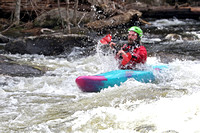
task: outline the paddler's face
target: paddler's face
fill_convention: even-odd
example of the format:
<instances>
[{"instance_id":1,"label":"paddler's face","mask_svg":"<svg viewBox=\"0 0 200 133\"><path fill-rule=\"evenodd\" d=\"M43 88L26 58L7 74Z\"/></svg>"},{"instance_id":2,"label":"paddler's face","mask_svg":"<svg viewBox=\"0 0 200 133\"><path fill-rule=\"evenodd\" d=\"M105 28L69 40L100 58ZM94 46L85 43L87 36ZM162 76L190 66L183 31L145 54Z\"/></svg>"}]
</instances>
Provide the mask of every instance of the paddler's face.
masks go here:
<instances>
[{"instance_id":1,"label":"paddler's face","mask_svg":"<svg viewBox=\"0 0 200 133\"><path fill-rule=\"evenodd\" d=\"M131 44L136 41L137 37L137 33L133 31L129 31L128 38L128 43Z\"/></svg>"}]
</instances>

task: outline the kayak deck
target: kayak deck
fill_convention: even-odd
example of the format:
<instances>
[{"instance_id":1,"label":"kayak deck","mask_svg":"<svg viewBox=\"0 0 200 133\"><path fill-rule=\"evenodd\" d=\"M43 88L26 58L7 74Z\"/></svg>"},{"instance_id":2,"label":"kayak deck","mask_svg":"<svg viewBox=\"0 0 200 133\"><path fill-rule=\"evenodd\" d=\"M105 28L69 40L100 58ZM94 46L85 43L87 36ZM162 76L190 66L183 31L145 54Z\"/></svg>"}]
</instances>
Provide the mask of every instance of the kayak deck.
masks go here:
<instances>
[{"instance_id":1,"label":"kayak deck","mask_svg":"<svg viewBox=\"0 0 200 133\"><path fill-rule=\"evenodd\" d=\"M155 71L160 71L164 68L168 68L167 67L166 65L162 66L157 66L151 67L154 69L148 70L116 70L100 74L92 76L80 76L77 78L76 79L76 83L79 88L84 92L98 92L105 88L112 87L115 85L119 85L118 86L122 83L126 81L130 78L133 78L138 81L146 83L155 81L155 77L153 73Z\"/></svg>"}]
</instances>

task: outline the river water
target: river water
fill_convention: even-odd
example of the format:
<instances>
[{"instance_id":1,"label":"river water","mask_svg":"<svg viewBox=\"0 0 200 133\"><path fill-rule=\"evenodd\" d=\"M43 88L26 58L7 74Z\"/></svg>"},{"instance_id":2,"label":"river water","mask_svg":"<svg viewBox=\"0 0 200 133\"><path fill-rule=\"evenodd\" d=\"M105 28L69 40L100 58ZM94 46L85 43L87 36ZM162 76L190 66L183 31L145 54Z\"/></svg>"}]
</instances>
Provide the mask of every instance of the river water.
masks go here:
<instances>
[{"instance_id":1,"label":"river water","mask_svg":"<svg viewBox=\"0 0 200 133\"><path fill-rule=\"evenodd\" d=\"M97 53L83 58L76 58L82 51L78 48L74 48L74 50L68 57L62 56L50 57L52 56L35 55L3 54L19 62L28 62L32 64L48 67L49 71L44 76L38 77L15 77L0 75L0 132L8 133L13 132L20 132L67 133L126 133L196 133L200 132L200 70L199 49L200 41L200 21L192 20L163 19L159 20L149 20L153 25L141 27L145 30L143 41L147 45L149 55L147 64L155 65L160 64L168 64L170 68L161 73L156 75L156 82L150 83L141 83L131 79L119 86L110 87L103 90L99 93L84 93L80 91L75 82L76 77L83 75L93 75L117 69L117 64L112 54L103 54L100 44L97 44ZM181 38L168 40L169 34L177 34ZM169 60L163 62L160 56L157 56L156 52L160 53ZM189 56L192 58L187 58Z\"/></svg>"}]
</instances>

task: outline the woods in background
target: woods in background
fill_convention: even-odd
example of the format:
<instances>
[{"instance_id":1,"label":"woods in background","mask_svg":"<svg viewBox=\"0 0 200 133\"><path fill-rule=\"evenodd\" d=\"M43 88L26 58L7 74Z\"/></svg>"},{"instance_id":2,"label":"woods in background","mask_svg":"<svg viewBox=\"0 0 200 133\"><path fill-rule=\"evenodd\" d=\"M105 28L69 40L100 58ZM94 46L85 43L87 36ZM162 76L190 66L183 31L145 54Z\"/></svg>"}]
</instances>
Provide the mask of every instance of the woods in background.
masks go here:
<instances>
[{"instance_id":1,"label":"woods in background","mask_svg":"<svg viewBox=\"0 0 200 133\"><path fill-rule=\"evenodd\" d=\"M187 7L183 13L187 15L186 11L190 12L190 17L192 16L197 17L191 13L200 13L200 9L191 7L191 5L196 6L200 4L197 0L174 0L176 1L168 0L12 0L0 0L0 11L1 17L0 24L4 22L5 18L7 21L7 25L0 25L0 32L4 32L13 26L22 25L29 28L38 27L58 29L61 29L67 33L71 33L72 27L81 28L101 29L104 28L113 27L125 24L131 21L138 21L141 23L148 23L141 19L142 15L146 17L151 16L159 11L158 15L162 15L164 10L166 10L166 16L169 9L175 13L179 14L179 12L177 13L177 8L182 9L178 7ZM169 6L176 7L173 9Z\"/></svg>"}]
</instances>

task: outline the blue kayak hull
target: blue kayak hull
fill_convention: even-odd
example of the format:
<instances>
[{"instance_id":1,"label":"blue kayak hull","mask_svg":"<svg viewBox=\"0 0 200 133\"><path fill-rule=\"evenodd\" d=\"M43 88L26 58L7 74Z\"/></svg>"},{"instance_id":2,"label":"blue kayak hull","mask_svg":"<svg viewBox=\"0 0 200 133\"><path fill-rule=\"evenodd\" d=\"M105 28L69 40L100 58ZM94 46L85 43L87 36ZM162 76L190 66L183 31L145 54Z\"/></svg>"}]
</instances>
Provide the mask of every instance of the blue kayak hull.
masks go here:
<instances>
[{"instance_id":1,"label":"blue kayak hull","mask_svg":"<svg viewBox=\"0 0 200 133\"><path fill-rule=\"evenodd\" d=\"M159 65L157 66L153 66L152 69L148 70L116 70L100 74L92 76L80 76L77 78L76 79L76 83L79 88L84 92L98 92L105 88L112 87L115 85L122 85L120 84L126 81L130 78L133 78L138 81L146 83L155 81L155 78L154 71L159 71L159 72L163 69L168 67L165 65Z\"/></svg>"}]
</instances>

